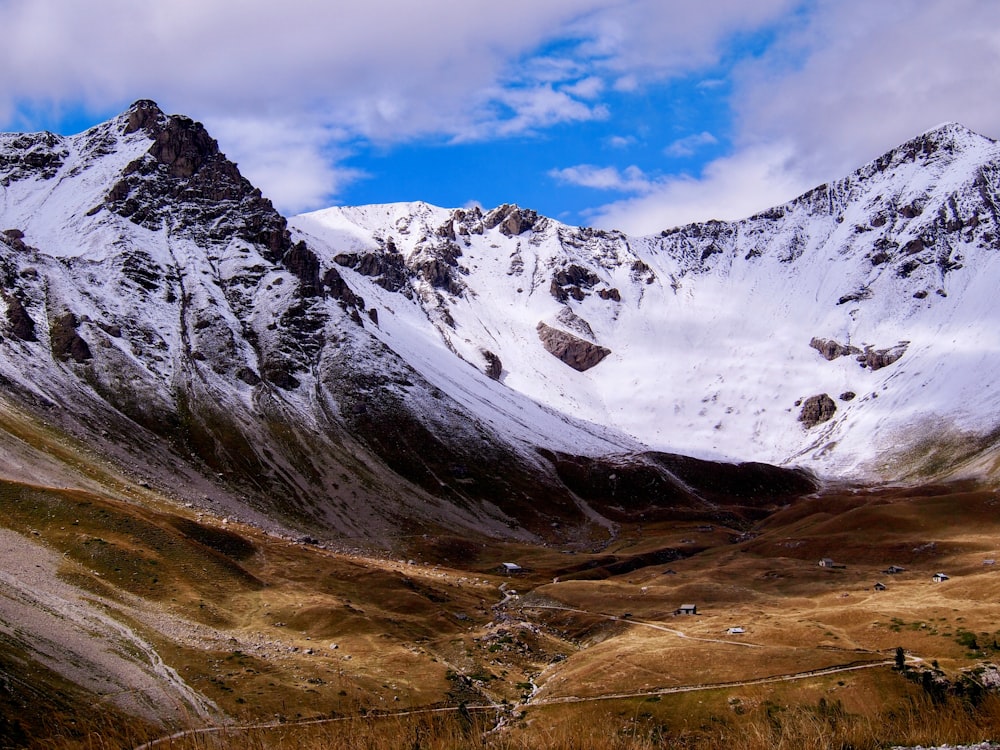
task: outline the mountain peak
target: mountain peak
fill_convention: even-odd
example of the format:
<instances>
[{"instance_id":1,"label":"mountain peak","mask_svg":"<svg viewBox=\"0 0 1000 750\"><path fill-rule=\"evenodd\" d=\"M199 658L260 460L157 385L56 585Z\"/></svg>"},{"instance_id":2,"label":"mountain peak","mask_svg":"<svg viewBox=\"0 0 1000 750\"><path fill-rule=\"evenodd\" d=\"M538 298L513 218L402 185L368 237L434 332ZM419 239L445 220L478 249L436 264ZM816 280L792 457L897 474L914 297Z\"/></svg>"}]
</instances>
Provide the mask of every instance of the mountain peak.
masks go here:
<instances>
[{"instance_id":1,"label":"mountain peak","mask_svg":"<svg viewBox=\"0 0 1000 750\"><path fill-rule=\"evenodd\" d=\"M982 140L991 142L995 141L972 130L961 123L953 121L948 121L929 129L916 138L919 139L926 138L941 142L956 142Z\"/></svg>"},{"instance_id":2,"label":"mountain peak","mask_svg":"<svg viewBox=\"0 0 1000 750\"><path fill-rule=\"evenodd\" d=\"M996 141L978 133L957 122L945 122L907 141L881 158L894 157L909 161L916 159L940 158L943 154L953 159L962 154L994 146Z\"/></svg>"},{"instance_id":3,"label":"mountain peak","mask_svg":"<svg viewBox=\"0 0 1000 750\"><path fill-rule=\"evenodd\" d=\"M145 130L152 138L166 124L167 118L156 102L146 99L139 99L121 116L127 121L124 130L124 134L130 134L139 130Z\"/></svg>"}]
</instances>

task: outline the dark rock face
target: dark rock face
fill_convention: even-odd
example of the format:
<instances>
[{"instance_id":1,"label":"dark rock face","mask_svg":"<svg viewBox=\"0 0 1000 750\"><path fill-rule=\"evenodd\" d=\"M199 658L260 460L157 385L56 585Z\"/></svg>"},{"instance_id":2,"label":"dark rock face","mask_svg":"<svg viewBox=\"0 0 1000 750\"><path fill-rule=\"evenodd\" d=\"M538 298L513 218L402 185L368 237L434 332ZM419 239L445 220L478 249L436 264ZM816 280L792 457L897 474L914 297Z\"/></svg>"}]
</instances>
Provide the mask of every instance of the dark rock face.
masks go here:
<instances>
[{"instance_id":1,"label":"dark rock face","mask_svg":"<svg viewBox=\"0 0 1000 750\"><path fill-rule=\"evenodd\" d=\"M14 182L36 176L46 180L54 177L68 155L68 151L62 146L59 138L51 133L18 134L8 142L0 144L7 147L0 150L0 185L7 186Z\"/></svg>"},{"instance_id":2,"label":"dark rock face","mask_svg":"<svg viewBox=\"0 0 1000 750\"><path fill-rule=\"evenodd\" d=\"M571 264L555 273L550 284L550 293L558 302L565 302L571 297L579 302L587 296L585 290L591 289L600 282L599 277L590 270L575 264Z\"/></svg>"},{"instance_id":3,"label":"dark rock face","mask_svg":"<svg viewBox=\"0 0 1000 750\"><path fill-rule=\"evenodd\" d=\"M688 507L694 504L692 494L673 475L657 464L638 457L616 460L578 456L544 450L540 453L553 464L561 481L576 494L590 503L599 505L602 511L621 521L639 510L648 514L657 509Z\"/></svg>"},{"instance_id":4,"label":"dark rock face","mask_svg":"<svg viewBox=\"0 0 1000 750\"><path fill-rule=\"evenodd\" d=\"M864 353L858 356L858 361L862 367L866 367L872 370L878 370L895 362L901 358L907 349L908 342L901 342L895 346L887 349L882 349L876 350L871 347L867 347Z\"/></svg>"},{"instance_id":5,"label":"dark rock face","mask_svg":"<svg viewBox=\"0 0 1000 750\"><path fill-rule=\"evenodd\" d=\"M866 346L864 351L854 346L841 344L834 340L815 337L810 341L810 347L815 348L826 360L831 361L841 356L856 356L856 360L864 367L874 370L880 369L900 359L907 349L908 342L901 342L893 347L882 349L875 349L871 346Z\"/></svg>"},{"instance_id":6,"label":"dark rock face","mask_svg":"<svg viewBox=\"0 0 1000 750\"><path fill-rule=\"evenodd\" d=\"M558 359L573 368L581 372L588 370L598 364L611 353L611 350L540 322L537 327L539 337L546 350Z\"/></svg>"},{"instance_id":7,"label":"dark rock face","mask_svg":"<svg viewBox=\"0 0 1000 750\"><path fill-rule=\"evenodd\" d=\"M819 394L807 398L802 405L801 413L797 419L808 429L831 419L836 411L837 407L832 398L826 394Z\"/></svg>"},{"instance_id":8,"label":"dark rock face","mask_svg":"<svg viewBox=\"0 0 1000 750\"><path fill-rule=\"evenodd\" d=\"M630 278L635 282L642 281L647 284L651 284L655 282L656 276L650 267L644 261L636 259L631 265L630 270Z\"/></svg>"},{"instance_id":9,"label":"dark rock face","mask_svg":"<svg viewBox=\"0 0 1000 750\"><path fill-rule=\"evenodd\" d=\"M38 340L35 330L35 324L20 299L13 295L2 294L7 304L7 317L11 334L23 341L33 342Z\"/></svg>"},{"instance_id":10,"label":"dark rock face","mask_svg":"<svg viewBox=\"0 0 1000 750\"><path fill-rule=\"evenodd\" d=\"M494 380L499 380L502 370L502 363L499 357L493 352L486 350L482 350L481 352L487 364L485 370L487 376Z\"/></svg>"},{"instance_id":11,"label":"dark rock face","mask_svg":"<svg viewBox=\"0 0 1000 750\"><path fill-rule=\"evenodd\" d=\"M249 385L254 386L260 384L261 380L258 374L248 367L241 367L236 370L235 375L239 380Z\"/></svg>"},{"instance_id":12,"label":"dark rock face","mask_svg":"<svg viewBox=\"0 0 1000 750\"><path fill-rule=\"evenodd\" d=\"M300 294L305 297L318 296L322 290L320 281L320 263L315 254L308 248L304 242L300 241L293 245L284 256L283 264L300 282Z\"/></svg>"},{"instance_id":13,"label":"dark rock face","mask_svg":"<svg viewBox=\"0 0 1000 750\"><path fill-rule=\"evenodd\" d=\"M361 309L365 308L365 300L360 296L353 292L336 269L332 268L327 270L323 277L323 284L329 292L330 296L339 301L342 307L346 310L350 308Z\"/></svg>"},{"instance_id":14,"label":"dark rock face","mask_svg":"<svg viewBox=\"0 0 1000 750\"><path fill-rule=\"evenodd\" d=\"M67 312L54 319L50 326L50 339L53 355L63 361L73 360L78 363L82 363L92 358L92 354L88 345L85 340L81 338L77 331L79 321L73 313Z\"/></svg>"},{"instance_id":15,"label":"dark rock face","mask_svg":"<svg viewBox=\"0 0 1000 750\"><path fill-rule=\"evenodd\" d=\"M266 248L266 257L273 262L279 262L291 246L285 220L249 181L243 178L236 166L223 155L202 124L181 116L165 116L154 103L142 99L129 110L124 133L144 131L153 141L146 155L128 165L118 183L109 191L105 204L110 210L146 228L157 229L165 226L180 227L200 241L224 242L236 237Z\"/></svg>"},{"instance_id":16,"label":"dark rock face","mask_svg":"<svg viewBox=\"0 0 1000 750\"><path fill-rule=\"evenodd\" d=\"M420 276L430 283L433 287L442 289L453 295L458 296L463 292L463 285L454 277L453 266L446 261L439 258L431 258L417 264L416 269Z\"/></svg>"},{"instance_id":17,"label":"dark rock face","mask_svg":"<svg viewBox=\"0 0 1000 750\"><path fill-rule=\"evenodd\" d=\"M834 340L815 337L811 339L809 345L820 353L826 360L831 361L841 356L846 356L858 354L862 351L856 347L842 344Z\"/></svg>"},{"instance_id":18,"label":"dark rock face","mask_svg":"<svg viewBox=\"0 0 1000 750\"><path fill-rule=\"evenodd\" d=\"M617 520L687 519L711 520L729 523L738 518L754 518L766 513L764 506L814 492L818 485L812 475L800 469L786 469L758 463L729 464L658 452L649 452L630 456L586 457L544 450L539 453L553 464L561 481L576 494L608 517Z\"/></svg>"},{"instance_id":19,"label":"dark rock face","mask_svg":"<svg viewBox=\"0 0 1000 750\"><path fill-rule=\"evenodd\" d=\"M735 464L711 461L673 454L655 452L645 454L667 469L687 486L696 490L700 497L724 503L731 503L737 499L742 506L755 506L815 492L818 485L813 475L805 470L784 468L756 462L747 462Z\"/></svg>"},{"instance_id":20,"label":"dark rock face","mask_svg":"<svg viewBox=\"0 0 1000 750\"><path fill-rule=\"evenodd\" d=\"M155 263L148 253L140 249L134 249L120 255L120 262L123 275L142 289L148 292L155 291L160 287L164 271L159 265Z\"/></svg>"},{"instance_id":21,"label":"dark rock face","mask_svg":"<svg viewBox=\"0 0 1000 750\"><path fill-rule=\"evenodd\" d=\"M407 288L410 278L412 274L406 266L402 256L387 244L387 253L347 253L339 254L334 258L334 262L341 266L350 268L365 276L372 277L378 285L390 292L400 292Z\"/></svg>"},{"instance_id":22,"label":"dark rock face","mask_svg":"<svg viewBox=\"0 0 1000 750\"><path fill-rule=\"evenodd\" d=\"M148 100L137 100L128 112L127 123L123 134L130 134L141 129L153 136L163 127L166 121L166 117L155 102Z\"/></svg>"},{"instance_id":23,"label":"dark rock face","mask_svg":"<svg viewBox=\"0 0 1000 750\"><path fill-rule=\"evenodd\" d=\"M491 229L498 226L501 232L508 236L516 236L535 228L541 220L535 211L527 209L522 209L515 205L504 204L486 214L483 218L483 223L486 229Z\"/></svg>"},{"instance_id":24,"label":"dark rock face","mask_svg":"<svg viewBox=\"0 0 1000 750\"><path fill-rule=\"evenodd\" d=\"M856 393L852 391L845 391L839 395L840 400L847 402L851 401L856 397Z\"/></svg>"}]
</instances>

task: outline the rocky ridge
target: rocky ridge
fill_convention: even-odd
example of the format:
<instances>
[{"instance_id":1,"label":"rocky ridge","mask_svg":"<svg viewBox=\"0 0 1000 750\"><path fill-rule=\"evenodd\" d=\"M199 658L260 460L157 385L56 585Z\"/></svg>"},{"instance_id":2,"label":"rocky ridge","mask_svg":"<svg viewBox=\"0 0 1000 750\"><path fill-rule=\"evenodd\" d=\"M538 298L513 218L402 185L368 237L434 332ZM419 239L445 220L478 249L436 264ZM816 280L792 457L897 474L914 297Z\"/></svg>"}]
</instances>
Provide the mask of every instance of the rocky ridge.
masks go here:
<instances>
[{"instance_id":1,"label":"rocky ridge","mask_svg":"<svg viewBox=\"0 0 1000 750\"><path fill-rule=\"evenodd\" d=\"M431 379L447 378L455 358L480 368L484 350L503 363L502 383L559 411L615 428L654 448L699 455L807 465L822 473L882 479L926 475L927 447L915 445L912 437L928 427L960 464L992 445L999 402L981 388L964 357L986 367L991 345L988 281L996 275L998 144L952 123L923 134L838 181L821 186L788 203L741 221L692 224L649 237L565 226L514 206L454 212L419 204L330 209L291 219L293 236L307 240L321 258L345 243L373 269L390 263L409 283L370 287L369 276L348 264L343 279L379 311L380 338L396 351L404 351L403 332L430 323L434 346L404 356ZM844 395L839 410L821 409L822 419L797 419L799 404L820 392ZM419 274L428 261L450 269L458 284ZM965 342L959 359L947 348L958 336ZM928 409L913 401L919 391Z\"/></svg>"},{"instance_id":2,"label":"rocky ridge","mask_svg":"<svg viewBox=\"0 0 1000 750\"><path fill-rule=\"evenodd\" d=\"M26 408L55 410L66 429L114 443L138 428L162 466L183 461L197 474L212 473L243 506L347 534L391 535L403 516L494 533L543 533L592 516L560 476L551 456L572 454L629 467L633 456L675 454L800 466L837 477L893 479L927 475L947 451L954 466L991 452L1000 402L977 373L991 372L992 287L996 258L998 145L957 125L945 125L893 150L849 176L744 221L694 224L645 237L564 225L517 206L447 210L420 203L330 209L285 220L241 174L200 124L141 100L122 116L69 139L48 134L0 136L3 195L0 278L6 315L1 372L10 396ZM961 336L960 357L949 345Z\"/></svg>"},{"instance_id":3,"label":"rocky ridge","mask_svg":"<svg viewBox=\"0 0 1000 750\"><path fill-rule=\"evenodd\" d=\"M457 317L480 299L468 250L493 237L530 245L539 234L567 230L516 206L449 212L414 205L362 242L321 243L293 228L228 160L201 124L141 100L123 115L77 136L1 136L0 287L5 304L0 381L9 406L89 444L96 453L125 460L144 483L192 504L218 503L238 518L308 529L323 538L346 537L388 546L401 529L460 529L494 536L584 538L612 527L600 507L617 499L603 495L584 502L564 483L550 455L583 452L625 472L645 445L624 433L569 416L504 385L510 367L492 340L466 354L464 343L447 350L454 364L445 372L427 366L416 330L401 344L398 312L407 306L445 347L459 339ZM573 361L594 365L606 353L567 304L553 320ZM614 295L587 273L568 264L559 278L568 296L614 303ZM706 512L694 487L663 502L665 512ZM633 502L654 511L661 501L648 491ZM600 236L583 234L571 241L600 243Z\"/></svg>"}]
</instances>

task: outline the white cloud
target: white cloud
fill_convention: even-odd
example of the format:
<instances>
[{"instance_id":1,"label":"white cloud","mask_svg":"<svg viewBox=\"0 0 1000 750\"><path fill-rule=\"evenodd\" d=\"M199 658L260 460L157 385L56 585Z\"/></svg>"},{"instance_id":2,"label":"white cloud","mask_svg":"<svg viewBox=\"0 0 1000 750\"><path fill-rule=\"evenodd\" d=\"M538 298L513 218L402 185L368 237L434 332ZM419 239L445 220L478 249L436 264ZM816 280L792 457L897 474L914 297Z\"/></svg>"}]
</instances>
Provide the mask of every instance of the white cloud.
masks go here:
<instances>
[{"instance_id":1,"label":"white cloud","mask_svg":"<svg viewBox=\"0 0 1000 750\"><path fill-rule=\"evenodd\" d=\"M694 155L702 146L718 144L718 140L710 133L706 131L702 131L701 133L693 134L675 141L664 149L664 153L669 156L676 157L688 157Z\"/></svg>"},{"instance_id":2,"label":"white cloud","mask_svg":"<svg viewBox=\"0 0 1000 750\"><path fill-rule=\"evenodd\" d=\"M600 77L594 76L589 76L570 85L564 86L561 90L573 97L584 99L595 99L605 90L605 82Z\"/></svg>"},{"instance_id":3,"label":"white cloud","mask_svg":"<svg viewBox=\"0 0 1000 750\"><path fill-rule=\"evenodd\" d=\"M328 195L354 175L339 170L329 156L338 131L378 143L392 143L425 136L461 139L504 137L533 132L559 124L603 119L609 112L599 98L611 85L620 90L716 60L722 39L734 31L772 20L794 0L764 0L749 7L741 0L715 0L710 13L684 2L655 0L507 0L501 13L485 13L481 4L438 0L416 3L393 0L334 3L306 0L172 0L168 3L138 3L127 0L7 0L0 5L4 43L0 48L0 116L11 122L20 106L41 107L69 102L96 110L126 106L136 98L155 98L169 111L182 111L210 123L229 122L232 129L249 133L269 119L296 123L312 133L307 139L268 140L263 151L248 148L239 136L226 147L280 204L310 203L325 190ZM548 41L563 41L551 51L544 51Z\"/></svg>"},{"instance_id":4,"label":"white cloud","mask_svg":"<svg viewBox=\"0 0 1000 750\"><path fill-rule=\"evenodd\" d=\"M626 148L636 143L636 138L633 136L624 136L616 135L608 138L607 142L610 147L617 149Z\"/></svg>"},{"instance_id":5,"label":"white cloud","mask_svg":"<svg viewBox=\"0 0 1000 750\"><path fill-rule=\"evenodd\" d=\"M207 123L207 127L229 154L239 154L238 163L241 172L252 184L267 186L265 193L280 211L287 214L328 206L330 195L338 192L349 183L367 177L362 171L341 166L339 162L349 155L343 152L331 152L330 142L339 139L325 128L300 126L296 123L279 120L252 120L244 118L218 118Z\"/></svg>"},{"instance_id":6,"label":"white cloud","mask_svg":"<svg viewBox=\"0 0 1000 750\"><path fill-rule=\"evenodd\" d=\"M388 139L448 131L453 123L468 119L477 93L498 83L512 64L583 13L600 4L597 0L554 0L541 4L523 0L508 0L501 14L484 13L480 5L442 0L418 3L383 0L326 4L315 0L287 0L281 4L258 0L173 0L169 3L136 3L125 0L11 0L0 4L0 25L6 38L0 49L0 101L78 99L105 105L146 95L188 112L242 115L322 113L326 118L368 137Z\"/></svg>"},{"instance_id":7,"label":"white cloud","mask_svg":"<svg viewBox=\"0 0 1000 750\"><path fill-rule=\"evenodd\" d=\"M584 164L571 167L551 170L548 175L561 183L603 190L611 190L629 193L645 193L652 189L655 184L647 178L640 168L636 166L630 166L621 171L614 167L599 167L592 165Z\"/></svg>"},{"instance_id":8,"label":"white cloud","mask_svg":"<svg viewBox=\"0 0 1000 750\"><path fill-rule=\"evenodd\" d=\"M709 96L731 87L735 152L695 177L660 181L640 197L594 213L626 221L629 204L638 212L635 224L648 225L657 194L672 202L665 215L678 216L674 206L688 206L697 214L711 202L710 189L721 189L716 214L744 204L735 179L766 171L761 155L781 152L785 173L769 172L772 186L808 185L836 178L886 149L942 121L958 120L987 135L1000 136L1000 102L994 94L1000 75L1000 6L993 0L874 2L867 0L713 0L700 4L671 0L506 0L501 12L487 13L481 4L451 0L348 0L336 4L313 0L174 0L159 3L119 0L0 0L0 125L21 124L28 111L80 107L103 113L144 97L207 122L221 141L226 122L224 147L280 206L313 205L359 175L337 166L348 144L357 139L383 145L426 137L458 140L504 138L609 117L605 96L644 93L652 83L683 75L706 75L698 89ZM763 52L726 49L735 34L745 38L763 28L774 36ZM250 134L268 122L287 123L256 143ZM746 53L730 79L719 61ZM681 140L669 147L680 151L706 144ZM607 143L620 148L629 142L621 135ZM622 172L619 184L640 184Z\"/></svg>"},{"instance_id":9,"label":"white cloud","mask_svg":"<svg viewBox=\"0 0 1000 750\"><path fill-rule=\"evenodd\" d=\"M166 111L186 113L215 127L225 124L237 137L225 133L225 149L276 203L286 208L314 206L318 196L330 196L355 174L337 167L339 135L385 144L426 136L497 137L605 115L603 105L593 100L602 86L575 61L534 59L530 54L580 16L602 5L601 0L506 0L502 14L485 13L480 5L442 0L414 3L391 0L333 3L316 0L172 0L168 3L138 3L127 0L5 0L0 6L4 42L0 47L0 125L18 124L17 111L57 108L64 103L108 114L122 110L137 98L154 98ZM271 127L274 137L255 145L247 135L267 122L294 123L294 128ZM546 78L576 86L560 92L545 82ZM292 136L292 129L303 129L308 135Z\"/></svg>"},{"instance_id":10,"label":"white cloud","mask_svg":"<svg viewBox=\"0 0 1000 750\"><path fill-rule=\"evenodd\" d=\"M618 229L637 234L652 234L665 229L695 221L739 219L769 207L783 203L813 186L807 179L789 169L790 149L777 145L747 149L734 156L720 159L709 164L698 178L686 176L664 178L650 185L643 195L615 202L594 210L587 218L595 226Z\"/></svg>"},{"instance_id":11,"label":"white cloud","mask_svg":"<svg viewBox=\"0 0 1000 750\"><path fill-rule=\"evenodd\" d=\"M581 53L597 61L602 69L608 71L620 90L629 90L643 82L691 72L714 64L720 59L724 45L734 33L751 31L779 20L800 4L795 0L713 0L703 3L682 2L678 0L629 0L624 2L605 2L601 8L581 17L573 29L585 42L581 46Z\"/></svg>"},{"instance_id":12,"label":"white cloud","mask_svg":"<svg viewBox=\"0 0 1000 750\"><path fill-rule=\"evenodd\" d=\"M739 0L714 0L710 12L679 0L506 0L501 13L484 12L482 4L449 0L374 0L328 3L317 0L174 0L165 4L125 0L4 0L0 5L4 43L0 47L0 116L11 123L18 109L72 104L103 112L123 108L137 98L155 98L166 110L184 112L205 121L246 118L250 123L282 118L319 129L335 127L376 143L393 143L426 136L459 138L511 136L566 122L591 120L608 114L599 97L611 87L636 89L645 82L717 60L722 40L732 32L771 21L795 0L762 0L751 5ZM253 160L246 154L235 153L244 164Z\"/></svg>"},{"instance_id":13,"label":"white cloud","mask_svg":"<svg viewBox=\"0 0 1000 750\"><path fill-rule=\"evenodd\" d=\"M1000 136L1000 108L995 94L1000 71L1000 4L987 0L955 0L951 2L872 3L861 0L823 0L798 24L787 27L766 54L741 66L736 77L734 100L740 139L745 145L783 139L793 146L795 167L821 182L838 177L896 145L944 121L958 121L989 136Z\"/></svg>"},{"instance_id":14,"label":"white cloud","mask_svg":"<svg viewBox=\"0 0 1000 750\"><path fill-rule=\"evenodd\" d=\"M550 84L535 87L500 90L494 92L485 108L490 111L482 113L476 122L470 123L464 131L456 134L455 141L481 140L497 136L501 137L532 132L561 123L580 122L605 119L608 115L608 109L602 104L588 104L572 97L564 91L554 89ZM497 109L509 110L510 114L495 113Z\"/></svg>"},{"instance_id":15,"label":"white cloud","mask_svg":"<svg viewBox=\"0 0 1000 750\"><path fill-rule=\"evenodd\" d=\"M749 57L737 67L733 77L734 153L707 166L698 177L667 178L645 195L599 207L588 214L595 224L649 233L673 225L711 218L738 218L793 198L812 186L841 177L895 146L944 121L958 121L986 135L1000 137L1000 100L993 96L1000 73L1000 4L987 0L957 0L951 3L874 3L863 0L819 0L778 27L777 39L762 55ZM717 87L719 79L711 78L701 85Z\"/></svg>"},{"instance_id":16,"label":"white cloud","mask_svg":"<svg viewBox=\"0 0 1000 750\"><path fill-rule=\"evenodd\" d=\"M640 86L638 79L635 75L624 75L616 79L613 84L613 89L618 92L625 93L631 93L637 91Z\"/></svg>"}]
</instances>

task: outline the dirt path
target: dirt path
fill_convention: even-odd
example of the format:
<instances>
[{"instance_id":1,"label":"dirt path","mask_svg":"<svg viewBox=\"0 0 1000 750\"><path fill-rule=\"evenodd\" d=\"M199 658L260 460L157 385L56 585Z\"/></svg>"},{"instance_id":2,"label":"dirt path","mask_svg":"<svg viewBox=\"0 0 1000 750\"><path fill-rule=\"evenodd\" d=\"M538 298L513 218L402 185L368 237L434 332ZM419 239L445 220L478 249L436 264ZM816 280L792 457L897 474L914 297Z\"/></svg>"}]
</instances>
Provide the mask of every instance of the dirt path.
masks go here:
<instances>
[{"instance_id":1,"label":"dirt path","mask_svg":"<svg viewBox=\"0 0 1000 750\"><path fill-rule=\"evenodd\" d=\"M564 704L574 704L614 700L639 699L674 694L724 689L796 681L854 671L890 666L894 665L894 660L881 658L873 661L857 661L811 670L733 681L687 685L637 691L610 693L593 696L564 696L552 698L530 698L518 705L522 708ZM179 732L138 746L133 750L148 750L175 740L198 735L226 733L238 734L253 731L323 725L355 720L359 717L338 717L306 720L295 722L268 722L238 726L207 727ZM524 606L523 610L556 610L598 617L665 632L683 639L763 650L763 645L739 641L691 636L680 630L657 623L563 606L538 604ZM461 708L455 707L408 709L367 715L365 720L458 712ZM461 710L473 712L498 712L498 727L502 725L505 718L504 713L512 710L495 703L491 705L464 706ZM519 597L503 583L499 588L504 598L494 608L508 605ZM918 657L909 657L915 662Z\"/></svg>"},{"instance_id":2,"label":"dirt path","mask_svg":"<svg viewBox=\"0 0 1000 750\"><path fill-rule=\"evenodd\" d=\"M623 693L612 693L595 696L566 696L555 698L529 701L520 705L524 707L535 707L551 705L586 703L612 700L635 699L674 694L732 688L801 680L847 672L890 666L894 664L893 659L868 662L856 662L819 669L738 681L699 684ZM209 727L182 731L137 746L132 750L148 750L187 737L211 734L234 734L271 729L313 726L359 720L357 716L305 720L294 722L269 722L236 726ZM365 715L365 721L431 714L456 713L462 710L477 713L502 711L497 705L476 705L474 706L413 709Z\"/></svg>"},{"instance_id":3,"label":"dirt path","mask_svg":"<svg viewBox=\"0 0 1000 750\"><path fill-rule=\"evenodd\" d=\"M253 724L206 727L181 731L136 746L131 750L147 750L188 737L219 734L232 734L236 735L247 732L273 729L305 727L359 721L362 717L356 715L339 717L280 722L276 721ZM498 711L498 707L493 705L476 705L463 707L455 706L433 708L401 709L402 710L367 714L363 717L364 721L436 714L457 713L462 710L475 713Z\"/></svg>"},{"instance_id":4,"label":"dirt path","mask_svg":"<svg viewBox=\"0 0 1000 750\"><path fill-rule=\"evenodd\" d=\"M765 646L748 642L692 636L688 635L682 631L659 624L627 617L591 612L586 610L554 605L524 605L522 609L539 609L563 611L598 617L658 630L672 634L683 639L758 649L765 648Z\"/></svg>"},{"instance_id":5,"label":"dirt path","mask_svg":"<svg viewBox=\"0 0 1000 750\"><path fill-rule=\"evenodd\" d=\"M813 670L744 680L670 687L666 688L622 693L612 693L595 696L566 696L530 701L524 706L537 706L641 698L674 694L732 688L801 680L847 672L894 665L893 659L867 662L855 662Z\"/></svg>"}]
</instances>

